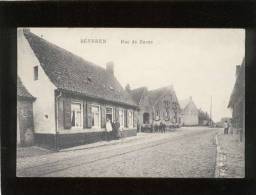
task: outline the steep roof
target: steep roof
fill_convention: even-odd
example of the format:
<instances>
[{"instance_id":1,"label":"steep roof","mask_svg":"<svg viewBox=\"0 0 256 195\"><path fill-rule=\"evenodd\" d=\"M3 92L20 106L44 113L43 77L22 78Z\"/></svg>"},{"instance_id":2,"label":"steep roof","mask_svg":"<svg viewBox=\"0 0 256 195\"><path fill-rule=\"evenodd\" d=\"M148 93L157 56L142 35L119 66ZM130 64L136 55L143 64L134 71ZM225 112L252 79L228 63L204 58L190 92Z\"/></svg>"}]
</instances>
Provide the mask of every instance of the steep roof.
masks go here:
<instances>
[{"instance_id":1,"label":"steep roof","mask_svg":"<svg viewBox=\"0 0 256 195\"><path fill-rule=\"evenodd\" d=\"M31 47L45 72L48 76L52 83L59 89L70 92L78 93L89 97L102 99L113 102L117 102L123 104L132 106L136 106L135 102L132 99L129 95L122 87L113 74L112 74L102 67L98 66L91 62L87 61L80 57L43 39L30 32L26 32L25 35Z\"/></svg>"},{"instance_id":2,"label":"steep roof","mask_svg":"<svg viewBox=\"0 0 256 195\"><path fill-rule=\"evenodd\" d=\"M138 106L139 104L141 99L145 91L147 91L147 88L145 87L139 87L141 88L137 88L130 91L130 93L133 99L136 103Z\"/></svg>"},{"instance_id":3,"label":"steep roof","mask_svg":"<svg viewBox=\"0 0 256 195\"><path fill-rule=\"evenodd\" d=\"M185 109L185 107L189 104L190 100L189 98L181 100L179 102L181 109Z\"/></svg>"},{"instance_id":4,"label":"steep roof","mask_svg":"<svg viewBox=\"0 0 256 195\"><path fill-rule=\"evenodd\" d=\"M167 92L170 91L172 93L174 93L173 87L171 86L167 86L165 87L164 87L153 90L148 91L148 93L151 103L154 104L157 100L157 99Z\"/></svg>"},{"instance_id":5,"label":"steep roof","mask_svg":"<svg viewBox=\"0 0 256 195\"><path fill-rule=\"evenodd\" d=\"M17 76L17 96L21 98L29 99L33 100L36 98L32 96L25 87L22 82L19 76Z\"/></svg>"},{"instance_id":6,"label":"steep roof","mask_svg":"<svg viewBox=\"0 0 256 195\"><path fill-rule=\"evenodd\" d=\"M192 105L198 110L196 107L196 106L192 98L193 97L189 97L189 98L181 100L179 102L181 109L184 110L188 105Z\"/></svg>"},{"instance_id":7,"label":"steep roof","mask_svg":"<svg viewBox=\"0 0 256 195\"><path fill-rule=\"evenodd\" d=\"M240 70L237 76L234 87L233 88L232 93L231 93L228 105L228 108L232 108L235 103L241 101L245 96L245 60L243 57L243 59Z\"/></svg>"}]
</instances>

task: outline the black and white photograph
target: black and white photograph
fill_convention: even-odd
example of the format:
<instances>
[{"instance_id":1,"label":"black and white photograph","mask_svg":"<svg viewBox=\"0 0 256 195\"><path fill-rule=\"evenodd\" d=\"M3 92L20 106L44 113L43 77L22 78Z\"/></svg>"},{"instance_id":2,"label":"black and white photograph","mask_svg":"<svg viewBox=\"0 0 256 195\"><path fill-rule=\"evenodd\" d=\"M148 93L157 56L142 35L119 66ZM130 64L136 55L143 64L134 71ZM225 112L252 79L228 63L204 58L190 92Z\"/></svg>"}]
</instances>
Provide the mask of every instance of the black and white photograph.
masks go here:
<instances>
[{"instance_id":1,"label":"black and white photograph","mask_svg":"<svg viewBox=\"0 0 256 195\"><path fill-rule=\"evenodd\" d=\"M245 172L245 44L245 29L239 28L52 28L18 27L17 32L17 100L16 177L46 177L149 178L245 178Z\"/></svg>"}]
</instances>

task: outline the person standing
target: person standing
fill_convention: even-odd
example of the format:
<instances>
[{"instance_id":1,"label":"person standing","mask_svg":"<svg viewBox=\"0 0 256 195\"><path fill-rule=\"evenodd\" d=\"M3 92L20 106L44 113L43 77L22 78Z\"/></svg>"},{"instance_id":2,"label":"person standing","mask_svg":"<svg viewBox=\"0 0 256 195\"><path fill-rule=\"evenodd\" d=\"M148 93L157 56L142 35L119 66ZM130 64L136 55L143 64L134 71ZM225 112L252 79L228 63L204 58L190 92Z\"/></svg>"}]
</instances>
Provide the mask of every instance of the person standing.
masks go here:
<instances>
[{"instance_id":1,"label":"person standing","mask_svg":"<svg viewBox=\"0 0 256 195\"><path fill-rule=\"evenodd\" d=\"M227 134L228 132L228 124L226 120L224 123L224 134Z\"/></svg>"},{"instance_id":2,"label":"person standing","mask_svg":"<svg viewBox=\"0 0 256 195\"><path fill-rule=\"evenodd\" d=\"M109 141L111 137L112 126L111 122L109 118L107 118L106 125L106 140Z\"/></svg>"}]
</instances>

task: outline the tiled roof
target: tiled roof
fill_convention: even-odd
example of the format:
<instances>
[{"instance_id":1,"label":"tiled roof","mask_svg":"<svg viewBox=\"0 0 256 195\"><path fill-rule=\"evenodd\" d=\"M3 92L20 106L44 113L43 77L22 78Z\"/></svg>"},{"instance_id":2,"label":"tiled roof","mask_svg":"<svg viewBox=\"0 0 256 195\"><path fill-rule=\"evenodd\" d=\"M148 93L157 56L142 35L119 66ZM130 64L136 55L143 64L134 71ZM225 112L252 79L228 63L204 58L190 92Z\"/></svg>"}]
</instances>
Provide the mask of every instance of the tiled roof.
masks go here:
<instances>
[{"instance_id":1,"label":"tiled roof","mask_svg":"<svg viewBox=\"0 0 256 195\"><path fill-rule=\"evenodd\" d=\"M235 103L241 101L243 101L245 96L245 59L243 59L241 67L235 82L235 84L233 88L232 93L231 93L228 105L228 108L232 108Z\"/></svg>"},{"instance_id":2,"label":"tiled roof","mask_svg":"<svg viewBox=\"0 0 256 195\"><path fill-rule=\"evenodd\" d=\"M181 109L185 109L185 107L189 104L190 100L189 98L181 100L179 102Z\"/></svg>"},{"instance_id":3,"label":"tiled roof","mask_svg":"<svg viewBox=\"0 0 256 195\"><path fill-rule=\"evenodd\" d=\"M103 68L92 63L72 53L49 42L41 38L30 32L26 32L25 35L31 47L45 72L54 85L59 89L71 92L82 94L86 96L123 104L132 106L136 106L136 103L132 99L129 94L125 91L117 80L114 75L108 72Z\"/></svg>"},{"instance_id":4,"label":"tiled roof","mask_svg":"<svg viewBox=\"0 0 256 195\"><path fill-rule=\"evenodd\" d=\"M173 95L174 93L174 91L172 86L166 86L168 87L164 87L153 90L150 90L148 93L151 103L154 104L159 97L160 97L168 91L170 91ZM175 97L176 99L176 94Z\"/></svg>"},{"instance_id":5,"label":"tiled roof","mask_svg":"<svg viewBox=\"0 0 256 195\"><path fill-rule=\"evenodd\" d=\"M35 99L36 98L32 96L25 87L22 82L19 76L17 76L17 96L23 98L31 99Z\"/></svg>"},{"instance_id":6,"label":"tiled roof","mask_svg":"<svg viewBox=\"0 0 256 195\"><path fill-rule=\"evenodd\" d=\"M139 104L141 99L145 91L147 91L147 88L145 87L139 87L141 88L134 89L130 91L130 93L133 99L136 103L138 106Z\"/></svg>"}]
</instances>

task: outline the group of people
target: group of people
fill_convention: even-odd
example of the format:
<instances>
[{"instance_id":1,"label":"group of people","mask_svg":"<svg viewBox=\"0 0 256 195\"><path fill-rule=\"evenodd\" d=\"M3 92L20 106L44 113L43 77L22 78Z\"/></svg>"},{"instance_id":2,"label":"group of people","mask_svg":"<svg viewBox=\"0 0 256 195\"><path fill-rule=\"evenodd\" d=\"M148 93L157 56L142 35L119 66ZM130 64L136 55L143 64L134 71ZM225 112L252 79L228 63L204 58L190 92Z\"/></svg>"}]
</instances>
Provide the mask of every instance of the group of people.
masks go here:
<instances>
[{"instance_id":1,"label":"group of people","mask_svg":"<svg viewBox=\"0 0 256 195\"><path fill-rule=\"evenodd\" d=\"M166 131L167 126L165 122L163 121L161 121L158 123L153 124L152 132L158 132L165 133Z\"/></svg>"},{"instance_id":2,"label":"group of people","mask_svg":"<svg viewBox=\"0 0 256 195\"><path fill-rule=\"evenodd\" d=\"M106 124L105 139L106 140L108 141L112 139L117 139L121 138L121 133L119 127L120 129L120 124L117 120L113 122L108 118L107 117Z\"/></svg>"}]
</instances>

